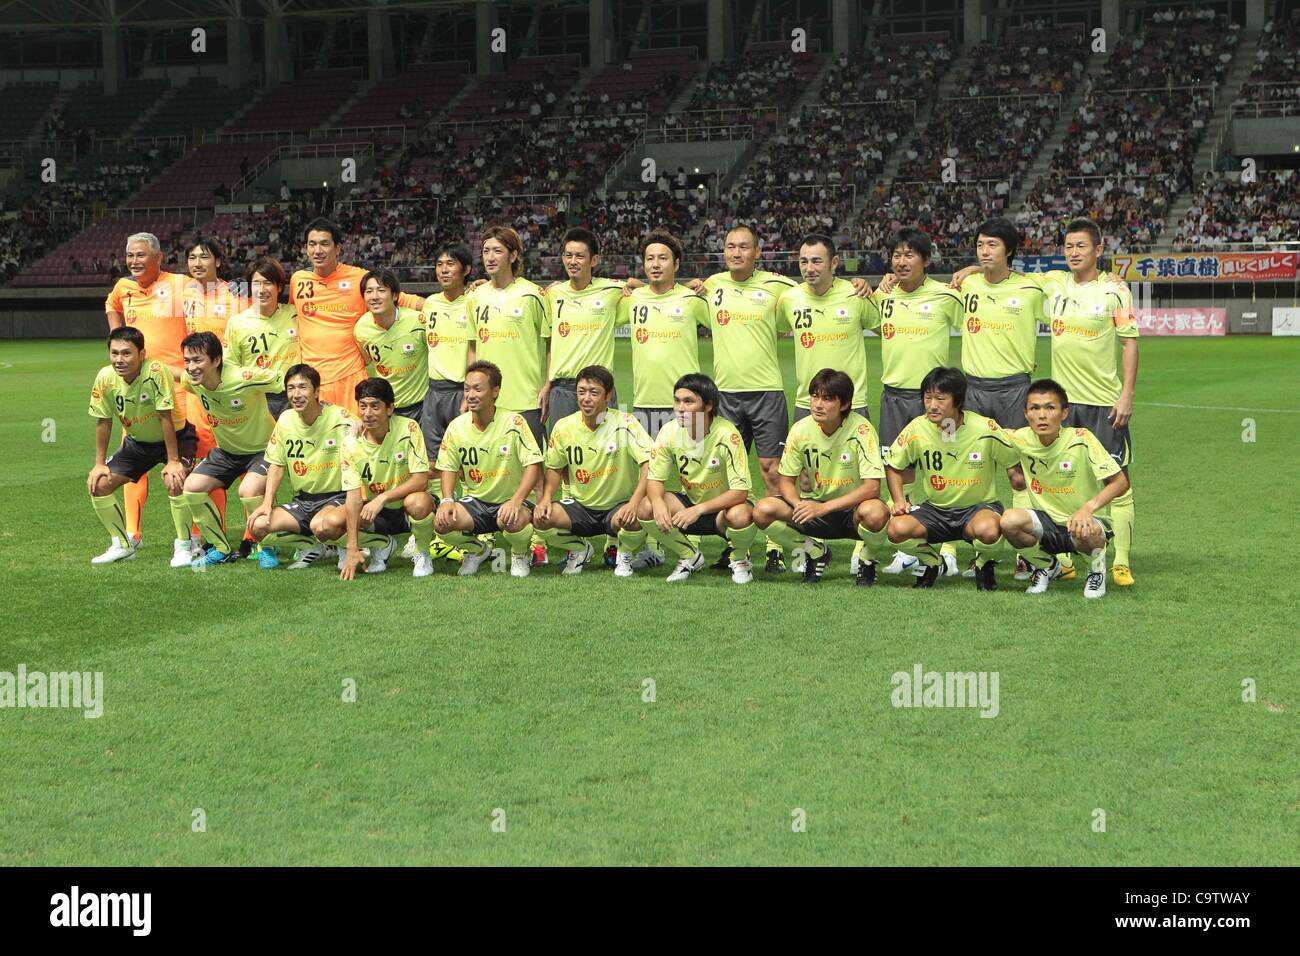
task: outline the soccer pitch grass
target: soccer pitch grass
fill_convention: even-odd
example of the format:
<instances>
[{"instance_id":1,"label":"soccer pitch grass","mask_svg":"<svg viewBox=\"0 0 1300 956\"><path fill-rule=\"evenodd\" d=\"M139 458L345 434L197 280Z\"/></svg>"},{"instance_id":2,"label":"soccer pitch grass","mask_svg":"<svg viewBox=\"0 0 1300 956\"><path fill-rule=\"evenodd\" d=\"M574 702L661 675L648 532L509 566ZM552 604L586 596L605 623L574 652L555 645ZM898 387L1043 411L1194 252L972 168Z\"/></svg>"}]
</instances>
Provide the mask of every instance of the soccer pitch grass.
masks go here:
<instances>
[{"instance_id":1,"label":"soccer pitch grass","mask_svg":"<svg viewBox=\"0 0 1300 956\"><path fill-rule=\"evenodd\" d=\"M970 579L943 579L925 594L887 575L869 592L851 586L844 543L817 589L761 572L743 589L715 571L669 587L663 567L620 581L602 567L565 580L555 562L523 581L487 572L462 580L441 562L433 579L412 580L408 561L345 585L331 563L301 572L260 572L251 561L198 574L167 567L171 539L163 484L154 472L142 553L131 563L91 568L106 541L84 490L93 451L87 389L106 356L101 342L5 342L0 346L1 566L7 603L0 671L102 671L105 713L95 720L69 709L0 709L0 863L45 865L262 864L1294 864L1300 799L1296 738L1300 677L1295 648L1297 589L1287 558L1300 532L1294 432L1300 425L1300 339L1144 339L1135 419L1136 585L1085 603L1081 576L1031 599L1002 563L998 593L978 593ZM999 710L894 708L891 674L924 670L999 673ZM629 382L627 342L619 342L619 382ZM781 341L786 378L792 381L792 342ZM879 343L869 342L873 383L879 374ZM341 700L345 679L356 681L356 703ZM1242 702L1245 678L1257 686L1257 702ZM792 831L796 807L806 813L806 832ZM192 831L195 809L204 810L207 832ZM643 702L644 680L654 680L655 702Z\"/></svg>"}]
</instances>

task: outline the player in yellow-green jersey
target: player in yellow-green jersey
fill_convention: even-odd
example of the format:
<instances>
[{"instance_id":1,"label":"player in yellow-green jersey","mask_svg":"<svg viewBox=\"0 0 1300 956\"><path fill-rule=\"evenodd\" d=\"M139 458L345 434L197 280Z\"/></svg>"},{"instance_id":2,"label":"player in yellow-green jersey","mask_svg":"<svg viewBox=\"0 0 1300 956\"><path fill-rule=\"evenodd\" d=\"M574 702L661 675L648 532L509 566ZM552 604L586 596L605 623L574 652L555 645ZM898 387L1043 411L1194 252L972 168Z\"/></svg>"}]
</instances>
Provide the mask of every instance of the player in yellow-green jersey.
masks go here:
<instances>
[{"instance_id":1,"label":"player in yellow-green jersey","mask_svg":"<svg viewBox=\"0 0 1300 956\"><path fill-rule=\"evenodd\" d=\"M1090 556L1091 565L1084 589L1084 598L1099 598L1105 594L1105 549L1112 532L1109 519L1098 514L1129 488L1127 476L1088 428L1065 425L1072 409L1064 387L1050 379L1041 379L1030 384L1026 404L1027 426L1012 433L1027 483L1028 507L1008 509L999 522L1006 540L1021 552L1034 569L1027 594L1043 593L1061 572L1057 553L1078 553Z\"/></svg>"},{"instance_id":2,"label":"player in yellow-green jersey","mask_svg":"<svg viewBox=\"0 0 1300 956\"><path fill-rule=\"evenodd\" d=\"M630 323L633 387L633 412L651 438L656 438L663 425L674 418L673 395L675 383L683 376L701 371L698 347L698 330L710 328L709 309L706 300L676 280L684 252L680 240L664 230L654 230L642 240L641 253L646 282L620 301L620 315Z\"/></svg>"},{"instance_id":3,"label":"player in yellow-green jersey","mask_svg":"<svg viewBox=\"0 0 1300 956\"><path fill-rule=\"evenodd\" d=\"M220 339L211 331L188 334L181 343L186 372L180 382L185 390L199 399L216 444L185 481L184 496L206 549L194 558L196 566L209 566L232 560L232 550L221 512L209 496L214 489L226 489L240 479L238 492L247 521L260 504L265 491L267 468L264 451L275 424L268 407L268 395L280 391L283 379L275 368L245 368L226 362Z\"/></svg>"},{"instance_id":4,"label":"player in yellow-green jersey","mask_svg":"<svg viewBox=\"0 0 1300 956\"><path fill-rule=\"evenodd\" d=\"M266 540L271 534L297 540L306 547L288 569L303 569L327 554L327 545L340 539L346 532L346 524L333 509L346 501L342 486L342 453L344 440L357 423L345 407L320 402L321 377L314 367L301 363L290 368L284 378L290 406L277 421L265 450L268 472L262 504L247 518L251 534L267 549ZM275 506L276 492L287 475L293 497L287 504ZM276 565L259 561L261 568L272 568Z\"/></svg>"},{"instance_id":5,"label":"player in yellow-green jersey","mask_svg":"<svg viewBox=\"0 0 1300 956\"><path fill-rule=\"evenodd\" d=\"M498 407L497 400L503 389L502 372L495 364L479 359L466 371L465 394L469 410L450 424L437 454L436 465L441 494L435 518L435 530L444 540L465 552L458 574L462 576L476 574L483 561L493 556L496 549L487 546L479 536L502 532L510 548L510 574L518 578L530 575L529 543L533 533L531 492L537 487L542 471L542 454L522 413ZM459 480L465 493L458 499L453 496Z\"/></svg>"},{"instance_id":6,"label":"player in yellow-green jersey","mask_svg":"<svg viewBox=\"0 0 1300 956\"><path fill-rule=\"evenodd\" d=\"M274 257L259 257L249 264L245 272L253 305L228 320L225 333L224 360L239 367L277 370L281 377L281 387L277 392L266 396L272 418L276 418L288 407L283 388L283 376L287 369L300 361L297 326L297 312L294 306L280 301L287 279L280 263Z\"/></svg>"},{"instance_id":7,"label":"player in yellow-green jersey","mask_svg":"<svg viewBox=\"0 0 1300 956\"><path fill-rule=\"evenodd\" d=\"M741 435L734 425L716 414L720 397L716 385L706 375L689 373L677 382L674 394L675 419L662 428L651 457L646 496L637 512L645 531L657 529L661 543L679 559L667 581L682 581L704 566L704 557L688 535L714 535L724 537L731 553L729 560L733 583L746 584L752 581L750 549L757 532L753 519L748 462ZM666 488L669 481L679 482L683 491L671 492Z\"/></svg>"},{"instance_id":8,"label":"player in yellow-green jersey","mask_svg":"<svg viewBox=\"0 0 1300 956\"><path fill-rule=\"evenodd\" d=\"M472 259L468 247L458 244L442 246L435 254L434 267L441 291L425 299L426 334L429 382L420 422L427 450L434 456L450 421L464 412L464 371L476 358L474 337L471 330L469 297L465 287L472 268Z\"/></svg>"},{"instance_id":9,"label":"player in yellow-green jersey","mask_svg":"<svg viewBox=\"0 0 1300 956\"><path fill-rule=\"evenodd\" d=\"M594 365L612 369L614 364L614 334L616 326L627 322L627 315L618 308L623 296L624 284L611 279L593 276L593 270L600 264L599 245L595 235L585 228L571 228L563 237L561 260L569 280L548 286L546 291L552 317L548 404L549 428L577 411L576 378L581 369ZM617 396L610 396L609 404L617 404Z\"/></svg>"},{"instance_id":10,"label":"player in yellow-green jersey","mask_svg":"<svg viewBox=\"0 0 1300 956\"><path fill-rule=\"evenodd\" d=\"M576 376L577 411L554 424L548 440L544 463L546 467L543 489L534 512L534 524L547 540L565 548L569 554L563 573L578 574L594 553L589 537L617 535L615 576L628 577L639 568L662 563L662 556L646 546L647 536L638 519L638 508L645 497L648 468L653 443L634 415L608 407L615 383L611 372L603 366L593 365L581 369ZM557 501L553 500L567 471L569 495Z\"/></svg>"},{"instance_id":11,"label":"player in yellow-green jersey","mask_svg":"<svg viewBox=\"0 0 1300 956\"><path fill-rule=\"evenodd\" d=\"M342 486L347 498L343 508L347 542L340 573L342 580L350 580L364 563L362 546L370 547L370 563L365 568L366 574L384 572L395 548L395 536L410 532L415 539L413 577L426 577L434 572L429 549L433 533L433 500L428 491L431 469L418 421L395 414L395 397L392 385L387 379L371 378L354 386L361 431L344 437L342 457ZM325 521L338 521L339 514L325 514Z\"/></svg>"},{"instance_id":12,"label":"player in yellow-green jersey","mask_svg":"<svg viewBox=\"0 0 1300 956\"><path fill-rule=\"evenodd\" d=\"M354 335L372 377L385 378L392 385L396 401L396 414L420 422L429 381L428 370L427 319L423 311L398 306L397 300L401 292L399 281L393 271L385 269L366 273L362 280L361 291L369 311L360 318L354 327Z\"/></svg>"},{"instance_id":13,"label":"player in yellow-green jersey","mask_svg":"<svg viewBox=\"0 0 1300 956\"><path fill-rule=\"evenodd\" d=\"M503 383L499 406L504 410L518 413L525 419L536 444L540 445L544 436L543 424L550 387L547 377L552 319L550 303L539 287L521 276L523 250L521 238L514 229L504 226L491 226L484 230L482 236L482 260L487 281L477 285L469 295L470 330L477 338L476 359L492 363L500 369Z\"/></svg>"},{"instance_id":14,"label":"player in yellow-green jersey","mask_svg":"<svg viewBox=\"0 0 1300 956\"><path fill-rule=\"evenodd\" d=\"M131 326L124 325L113 329L108 336L109 364L99 371L92 386L88 414L96 420L95 463L87 477L87 489L97 516L110 535L110 547L91 561L94 565L134 559L136 549L127 533L125 511L116 489L139 478L157 465L163 465L163 480L168 492L176 538L172 567L188 566L190 558L190 515L181 492L197 449L197 434L175 402L173 375L164 364L148 359L143 333ZM107 455L114 417L122 424L121 446L111 455Z\"/></svg>"},{"instance_id":15,"label":"player in yellow-green jersey","mask_svg":"<svg viewBox=\"0 0 1300 956\"><path fill-rule=\"evenodd\" d=\"M906 425L891 446L886 461L893 515L886 529L891 542L913 552L925 568L914 587L931 588L939 575L941 560L936 544L963 539L975 544L978 569L975 578L978 591L996 590L995 561L987 556L1001 538L999 521L1004 506L996 499L995 471L1005 468L1014 488L1025 487L1013 441L994 421L964 410L966 379L960 369L938 367L922 380L921 387L926 413ZM915 506L909 501L903 488L912 473L926 486L927 500Z\"/></svg>"},{"instance_id":16,"label":"player in yellow-green jersey","mask_svg":"<svg viewBox=\"0 0 1300 956\"><path fill-rule=\"evenodd\" d=\"M879 450L879 438L868 419L852 410L856 391L851 375L843 371L826 367L815 373L809 386L810 414L796 422L787 437L780 466L781 496L762 498L755 507L755 520L761 530L785 549L802 545L806 550L803 582L819 583L831 556L823 539L847 539L867 543L868 553L858 566L855 583L861 587L875 584L875 560L871 557L884 549L889 510L879 496L884 472ZM802 494L796 481L802 473L809 477L810 491Z\"/></svg>"},{"instance_id":17,"label":"player in yellow-green jersey","mask_svg":"<svg viewBox=\"0 0 1300 956\"><path fill-rule=\"evenodd\" d=\"M805 238L800 246L799 263L804 282L782 293L778 305L778 330L793 332L796 376L795 423L809 415L812 400L808 389L814 376L823 369L837 369L847 374L852 382L855 401L854 413L869 419L867 358L863 330L880 326L879 307L873 299L860 297L851 281L834 278L840 262L833 240L826 235L814 234Z\"/></svg>"}]
</instances>

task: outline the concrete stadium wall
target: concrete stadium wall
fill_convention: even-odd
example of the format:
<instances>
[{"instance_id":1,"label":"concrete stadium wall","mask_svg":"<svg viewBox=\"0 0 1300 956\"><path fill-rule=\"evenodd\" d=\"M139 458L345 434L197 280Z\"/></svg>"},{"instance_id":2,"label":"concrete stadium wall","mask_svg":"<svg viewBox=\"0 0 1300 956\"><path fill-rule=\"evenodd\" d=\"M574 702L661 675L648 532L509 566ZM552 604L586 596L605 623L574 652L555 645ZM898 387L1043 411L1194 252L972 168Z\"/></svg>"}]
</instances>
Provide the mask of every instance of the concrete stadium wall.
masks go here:
<instances>
[{"instance_id":1,"label":"concrete stadium wall","mask_svg":"<svg viewBox=\"0 0 1300 956\"><path fill-rule=\"evenodd\" d=\"M1293 154L1300 141L1300 116L1287 118L1239 119L1233 120L1228 136L1229 152L1238 156L1256 156Z\"/></svg>"}]
</instances>

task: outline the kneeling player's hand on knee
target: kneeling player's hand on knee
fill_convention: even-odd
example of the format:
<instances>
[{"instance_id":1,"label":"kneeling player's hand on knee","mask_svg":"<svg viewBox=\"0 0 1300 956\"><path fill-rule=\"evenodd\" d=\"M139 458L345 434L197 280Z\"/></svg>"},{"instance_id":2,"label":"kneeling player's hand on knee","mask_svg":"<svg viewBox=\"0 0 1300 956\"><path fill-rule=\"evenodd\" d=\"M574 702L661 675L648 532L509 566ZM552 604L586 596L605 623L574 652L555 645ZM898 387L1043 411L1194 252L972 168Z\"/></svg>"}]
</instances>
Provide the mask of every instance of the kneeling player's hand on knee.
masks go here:
<instances>
[{"instance_id":1,"label":"kneeling player's hand on knee","mask_svg":"<svg viewBox=\"0 0 1300 956\"><path fill-rule=\"evenodd\" d=\"M440 533L444 533L452 530L456 514L456 507L454 501L447 500L440 503L435 514L435 529Z\"/></svg>"},{"instance_id":2,"label":"kneeling player's hand on knee","mask_svg":"<svg viewBox=\"0 0 1300 956\"><path fill-rule=\"evenodd\" d=\"M890 514L895 517L904 516L910 514L911 508L910 502L905 498L891 504Z\"/></svg>"},{"instance_id":3,"label":"kneeling player's hand on knee","mask_svg":"<svg viewBox=\"0 0 1300 956\"><path fill-rule=\"evenodd\" d=\"M163 483L169 495L173 497L182 493L184 483L187 476L187 471L183 463L176 461L165 464L162 470Z\"/></svg>"},{"instance_id":4,"label":"kneeling player's hand on knee","mask_svg":"<svg viewBox=\"0 0 1300 956\"><path fill-rule=\"evenodd\" d=\"M87 483L88 491L91 495L94 495L99 484L109 478L111 473L107 465L96 465L91 470L88 475Z\"/></svg>"},{"instance_id":5,"label":"kneeling player's hand on knee","mask_svg":"<svg viewBox=\"0 0 1300 956\"><path fill-rule=\"evenodd\" d=\"M1090 537L1095 530L1093 514L1093 510L1085 504L1068 519L1067 530L1074 538L1083 538Z\"/></svg>"},{"instance_id":6,"label":"kneeling player's hand on knee","mask_svg":"<svg viewBox=\"0 0 1300 956\"><path fill-rule=\"evenodd\" d=\"M695 523L703 514L702 509L698 506L694 506L683 509L671 517L671 525L679 529L684 529Z\"/></svg>"},{"instance_id":7,"label":"kneeling player's hand on knee","mask_svg":"<svg viewBox=\"0 0 1300 956\"><path fill-rule=\"evenodd\" d=\"M672 517L666 504L659 502L655 502L652 507L652 511L653 519L658 529L663 532L670 532L674 526L672 521Z\"/></svg>"},{"instance_id":8,"label":"kneeling player's hand on knee","mask_svg":"<svg viewBox=\"0 0 1300 956\"><path fill-rule=\"evenodd\" d=\"M385 495L379 494L367 501L363 506L360 513L360 518L363 523L368 524L373 523L382 511L387 501Z\"/></svg>"},{"instance_id":9,"label":"kneeling player's hand on knee","mask_svg":"<svg viewBox=\"0 0 1300 956\"><path fill-rule=\"evenodd\" d=\"M533 512L533 519L534 525L545 524L549 522L552 510L552 502L548 500L539 502Z\"/></svg>"},{"instance_id":10,"label":"kneeling player's hand on knee","mask_svg":"<svg viewBox=\"0 0 1300 956\"><path fill-rule=\"evenodd\" d=\"M622 529L636 530L638 527L638 522L636 508L629 503L619 508L611 517L611 523L615 528Z\"/></svg>"},{"instance_id":11,"label":"kneeling player's hand on knee","mask_svg":"<svg viewBox=\"0 0 1300 956\"><path fill-rule=\"evenodd\" d=\"M801 524L817 519L827 512L823 503L809 500L802 500L793 508L792 521Z\"/></svg>"}]
</instances>

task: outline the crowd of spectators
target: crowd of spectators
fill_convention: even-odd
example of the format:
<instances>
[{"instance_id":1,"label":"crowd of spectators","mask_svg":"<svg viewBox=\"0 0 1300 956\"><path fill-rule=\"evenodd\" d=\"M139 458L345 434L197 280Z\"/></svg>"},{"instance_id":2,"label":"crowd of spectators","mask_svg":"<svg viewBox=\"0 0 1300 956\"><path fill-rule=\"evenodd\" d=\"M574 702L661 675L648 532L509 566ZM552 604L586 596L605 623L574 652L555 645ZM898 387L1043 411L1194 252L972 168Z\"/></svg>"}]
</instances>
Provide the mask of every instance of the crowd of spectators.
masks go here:
<instances>
[{"instance_id":1,"label":"crowd of spectators","mask_svg":"<svg viewBox=\"0 0 1300 956\"><path fill-rule=\"evenodd\" d=\"M712 64L704 78L698 83L693 93L688 109L693 110L728 108L750 108L758 106L780 106L793 103L801 93L795 55L775 56L765 52L746 54L733 60Z\"/></svg>"},{"instance_id":2,"label":"crowd of spectators","mask_svg":"<svg viewBox=\"0 0 1300 956\"><path fill-rule=\"evenodd\" d=\"M1056 24L1040 19L1007 31L999 41L978 44L970 53L970 68L957 82L958 95L970 97L987 96L1045 94L1052 96L1067 95L1083 75L1089 50L1083 24Z\"/></svg>"},{"instance_id":3,"label":"crowd of spectators","mask_svg":"<svg viewBox=\"0 0 1300 956\"><path fill-rule=\"evenodd\" d=\"M880 36L877 47L866 60L841 53L831 67L823 84L820 99L827 104L874 102L902 99L926 100L931 97L954 57L946 34L927 34L923 39L896 39L891 36Z\"/></svg>"},{"instance_id":4,"label":"crowd of spectators","mask_svg":"<svg viewBox=\"0 0 1300 956\"><path fill-rule=\"evenodd\" d=\"M1242 89L1237 102L1289 104L1289 112L1300 112L1300 10L1294 10L1291 16L1269 21L1263 29L1256 54L1254 67Z\"/></svg>"},{"instance_id":5,"label":"crowd of spectators","mask_svg":"<svg viewBox=\"0 0 1300 956\"><path fill-rule=\"evenodd\" d=\"M1240 26L1207 6L1179 10L1156 10L1137 34L1121 39L1102 70L1101 88L1109 90L1208 85L1224 82L1239 38Z\"/></svg>"},{"instance_id":6,"label":"crowd of spectators","mask_svg":"<svg viewBox=\"0 0 1300 956\"><path fill-rule=\"evenodd\" d=\"M1240 172L1208 174L1200 185L1192 206L1179 223L1173 244L1176 251L1191 251L1222 248L1231 244L1265 245L1269 243L1300 240L1300 173L1293 169L1258 171L1253 181L1243 181Z\"/></svg>"}]
</instances>

